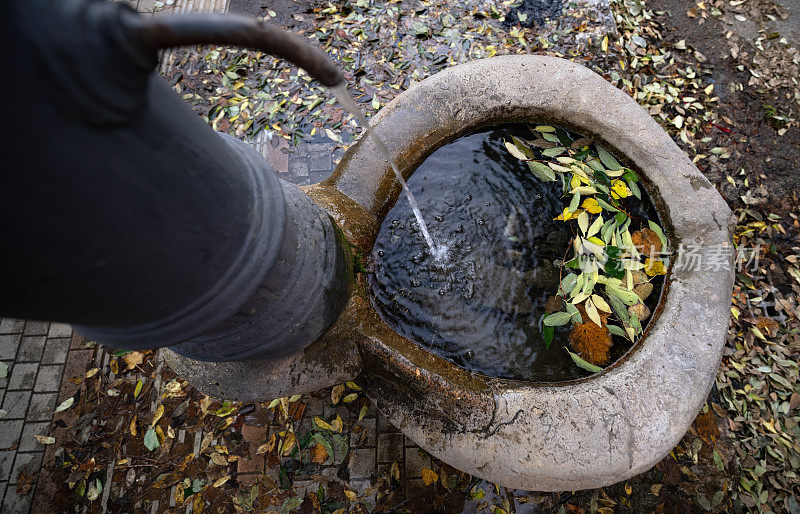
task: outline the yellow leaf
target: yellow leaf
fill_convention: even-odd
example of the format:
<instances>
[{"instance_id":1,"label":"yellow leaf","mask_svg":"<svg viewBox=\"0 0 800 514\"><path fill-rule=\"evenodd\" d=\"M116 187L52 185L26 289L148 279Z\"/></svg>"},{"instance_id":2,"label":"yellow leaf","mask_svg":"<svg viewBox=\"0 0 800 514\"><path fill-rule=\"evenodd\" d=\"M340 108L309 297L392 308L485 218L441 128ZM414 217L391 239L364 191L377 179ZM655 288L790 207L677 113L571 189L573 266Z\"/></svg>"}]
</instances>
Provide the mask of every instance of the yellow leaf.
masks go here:
<instances>
[{"instance_id":1,"label":"yellow leaf","mask_svg":"<svg viewBox=\"0 0 800 514\"><path fill-rule=\"evenodd\" d=\"M110 361L109 366L110 371L114 374L118 374L119 372L119 365L117 359L114 359Z\"/></svg>"},{"instance_id":2,"label":"yellow leaf","mask_svg":"<svg viewBox=\"0 0 800 514\"><path fill-rule=\"evenodd\" d=\"M165 440L165 436L160 426L155 426L155 432L157 437L160 444L163 445Z\"/></svg>"},{"instance_id":3,"label":"yellow leaf","mask_svg":"<svg viewBox=\"0 0 800 514\"><path fill-rule=\"evenodd\" d=\"M351 393L344 397L343 402L345 403L349 403L356 400L358 397L358 393Z\"/></svg>"},{"instance_id":4,"label":"yellow leaf","mask_svg":"<svg viewBox=\"0 0 800 514\"><path fill-rule=\"evenodd\" d=\"M174 497L175 505L179 506L183 504L184 500L184 492L185 490L182 482L175 485Z\"/></svg>"},{"instance_id":5,"label":"yellow leaf","mask_svg":"<svg viewBox=\"0 0 800 514\"><path fill-rule=\"evenodd\" d=\"M601 45L601 49L605 54L608 50L609 38L607 34L603 39Z\"/></svg>"},{"instance_id":6,"label":"yellow leaf","mask_svg":"<svg viewBox=\"0 0 800 514\"><path fill-rule=\"evenodd\" d=\"M137 435L137 428L136 430L137 422L137 417L135 414L133 418L131 421L129 428L130 433L133 437Z\"/></svg>"},{"instance_id":7,"label":"yellow leaf","mask_svg":"<svg viewBox=\"0 0 800 514\"><path fill-rule=\"evenodd\" d=\"M656 259L647 258L645 262L645 266L644 271L649 276L662 275L666 273L666 270L663 263L660 259L654 258Z\"/></svg>"},{"instance_id":8,"label":"yellow leaf","mask_svg":"<svg viewBox=\"0 0 800 514\"><path fill-rule=\"evenodd\" d=\"M628 483L626 482L624 487L626 495L631 495L632 493L632 486Z\"/></svg>"},{"instance_id":9,"label":"yellow leaf","mask_svg":"<svg viewBox=\"0 0 800 514\"><path fill-rule=\"evenodd\" d=\"M345 495L349 501L357 501L358 497L357 493L353 491L348 490L344 490Z\"/></svg>"},{"instance_id":10,"label":"yellow leaf","mask_svg":"<svg viewBox=\"0 0 800 514\"><path fill-rule=\"evenodd\" d=\"M223 477L218 479L214 482L212 486L215 488L218 488L225 484L230 478L230 476L225 476Z\"/></svg>"},{"instance_id":11,"label":"yellow leaf","mask_svg":"<svg viewBox=\"0 0 800 514\"><path fill-rule=\"evenodd\" d=\"M96 367L91 369L85 373L85 378L90 378L96 375L99 370L100 369Z\"/></svg>"},{"instance_id":12,"label":"yellow leaf","mask_svg":"<svg viewBox=\"0 0 800 514\"><path fill-rule=\"evenodd\" d=\"M228 462L226 456L222 454L216 452L211 454L211 461L215 464L221 466L226 466Z\"/></svg>"},{"instance_id":13,"label":"yellow leaf","mask_svg":"<svg viewBox=\"0 0 800 514\"><path fill-rule=\"evenodd\" d=\"M340 401L345 390L345 386L340 384L333 387L331 393L331 400L332 404L336 405Z\"/></svg>"},{"instance_id":14,"label":"yellow leaf","mask_svg":"<svg viewBox=\"0 0 800 514\"><path fill-rule=\"evenodd\" d=\"M438 481L439 477L437 473L432 470L428 468L423 468L421 472L422 478L425 485L428 486Z\"/></svg>"},{"instance_id":15,"label":"yellow leaf","mask_svg":"<svg viewBox=\"0 0 800 514\"><path fill-rule=\"evenodd\" d=\"M39 435L35 435L35 439L41 444L46 445L54 444L55 442L55 438L49 436Z\"/></svg>"},{"instance_id":16,"label":"yellow leaf","mask_svg":"<svg viewBox=\"0 0 800 514\"><path fill-rule=\"evenodd\" d=\"M343 422L340 416L338 414L335 419L331 422L330 427L331 431L338 433L342 431L343 426Z\"/></svg>"},{"instance_id":17,"label":"yellow leaf","mask_svg":"<svg viewBox=\"0 0 800 514\"><path fill-rule=\"evenodd\" d=\"M321 418L319 417L315 417L314 420L315 424L322 429L331 430L331 425Z\"/></svg>"},{"instance_id":18,"label":"yellow leaf","mask_svg":"<svg viewBox=\"0 0 800 514\"><path fill-rule=\"evenodd\" d=\"M134 398L137 398L139 394L140 394L143 387L143 379L139 379L135 387L134 392Z\"/></svg>"},{"instance_id":19,"label":"yellow leaf","mask_svg":"<svg viewBox=\"0 0 800 514\"><path fill-rule=\"evenodd\" d=\"M282 455L286 456L290 454L297 443L296 437L293 433L289 432L286 436L284 440L283 446Z\"/></svg>"},{"instance_id":20,"label":"yellow leaf","mask_svg":"<svg viewBox=\"0 0 800 514\"><path fill-rule=\"evenodd\" d=\"M624 181L620 179L617 179L612 182L611 191L612 197L616 199L625 198L630 195L628 188Z\"/></svg>"},{"instance_id":21,"label":"yellow leaf","mask_svg":"<svg viewBox=\"0 0 800 514\"><path fill-rule=\"evenodd\" d=\"M156 424L164 414L164 408L163 404L159 404L157 408L156 412L150 426L155 426Z\"/></svg>"},{"instance_id":22,"label":"yellow leaf","mask_svg":"<svg viewBox=\"0 0 800 514\"><path fill-rule=\"evenodd\" d=\"M346 386L351 389L353 389L358 391L362 390L361 389L356 383L352 381L348 381L347 383L346 381Z\"/></svg>"},{"instance_id":23,"label":"yellow leaf","mask_svg":"<svg viewBox=\"0 0 800 514\"><path fill-rule=\"evenodd\" d=\"M599 213L603 210L595 198L587 198L582 202L581 207L590 213L595 214Z\"/></svg>"}]
</instances>

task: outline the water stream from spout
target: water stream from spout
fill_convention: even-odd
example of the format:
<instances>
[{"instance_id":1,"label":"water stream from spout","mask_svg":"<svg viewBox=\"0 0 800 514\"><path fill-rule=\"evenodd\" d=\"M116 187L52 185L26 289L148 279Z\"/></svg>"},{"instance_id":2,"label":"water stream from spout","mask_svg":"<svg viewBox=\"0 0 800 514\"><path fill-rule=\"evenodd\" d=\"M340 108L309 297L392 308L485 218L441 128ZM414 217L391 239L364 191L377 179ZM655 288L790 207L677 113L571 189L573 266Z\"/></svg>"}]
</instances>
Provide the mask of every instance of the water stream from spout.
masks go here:
<instances>
[{"instance_id":1,"label":"water stream from spout","mask_svg":"<svg viewBox=\"0 0 800 514\"><path fill-rule=\"evenodd\" d=\"M401 173L383 140L378 136L347 90L346 83L331 88L331 92L343 108L355 117L358 123L367 130L379 151L388 161L410 205L421 232L433 257L439 261L446 253L446 247L440 247L436 245L423 218L416 200L407 185Z\"/></svg>"}]
</instances>

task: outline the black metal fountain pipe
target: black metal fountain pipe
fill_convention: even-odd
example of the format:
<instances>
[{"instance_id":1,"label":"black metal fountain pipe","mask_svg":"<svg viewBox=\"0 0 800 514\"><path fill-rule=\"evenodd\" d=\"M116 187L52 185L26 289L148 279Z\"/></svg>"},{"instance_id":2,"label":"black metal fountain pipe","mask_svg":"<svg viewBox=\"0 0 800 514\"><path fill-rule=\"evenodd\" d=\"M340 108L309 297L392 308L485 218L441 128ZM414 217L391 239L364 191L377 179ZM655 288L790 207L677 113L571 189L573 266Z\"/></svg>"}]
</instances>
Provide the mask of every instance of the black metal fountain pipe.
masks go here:
<instances>
[{"instance_id":1,"label":"black metal fountain pipe","mask_svg":"<svg viewBox=\"0 0 800 514\"><path fill-rule=\"evenodd\" d=\"M330 217L294 186L287 186L249 145L211 130L154 71L159 48L193 43L224 42L252 46L292 60L328 86L342 82L342 75L326 57L297 38L253 20L210 15L144 19L123 4L94 0L5 0L0 7L0 28L5 76L2 85L7 133L3 139L4 168L0 204L2 227L0 255L0 316L64 321L77 325L84 335L111 346L138 349L167 346L188 357L204 360L269 360L294 353L323 334L337 318L349 293L347 253Z\"/></svg>"}]
</instances>

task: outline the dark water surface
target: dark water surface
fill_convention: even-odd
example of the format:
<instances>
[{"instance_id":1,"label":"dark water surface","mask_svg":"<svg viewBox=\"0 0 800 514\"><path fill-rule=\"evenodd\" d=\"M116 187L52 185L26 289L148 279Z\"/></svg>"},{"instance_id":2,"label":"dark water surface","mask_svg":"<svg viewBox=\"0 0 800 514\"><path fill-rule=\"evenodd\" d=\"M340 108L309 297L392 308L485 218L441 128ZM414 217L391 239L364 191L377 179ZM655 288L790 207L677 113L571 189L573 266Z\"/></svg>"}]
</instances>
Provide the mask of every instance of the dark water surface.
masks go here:
<instances>
[{"instance_id":1,"label":"dark water surface","mask_svg":"<svg viewBox=\"0 0 800 514\"><path fill-rule=\"evenodd\" d=\"M553 262L562 259L572 237L566 223L552 220L562 212L561 183L536 180L525 164L510 155L503 143L513 134L528 132L523 126L504 125L461 138L438 149L416 171L407 182L437 243L448 248L446 255L438 260L432 257L419 233L408 203L399 200L383 222L373 251L374 271L371 287L377 309L387 323L404 336L467 369L496 377L546 381L565 380L584 376L561 347L567 343L568 330L561 327L549 349L545 349L538 325L544 311L544 302L557 290L559 271Z\"/></svg>"}]
</instances>

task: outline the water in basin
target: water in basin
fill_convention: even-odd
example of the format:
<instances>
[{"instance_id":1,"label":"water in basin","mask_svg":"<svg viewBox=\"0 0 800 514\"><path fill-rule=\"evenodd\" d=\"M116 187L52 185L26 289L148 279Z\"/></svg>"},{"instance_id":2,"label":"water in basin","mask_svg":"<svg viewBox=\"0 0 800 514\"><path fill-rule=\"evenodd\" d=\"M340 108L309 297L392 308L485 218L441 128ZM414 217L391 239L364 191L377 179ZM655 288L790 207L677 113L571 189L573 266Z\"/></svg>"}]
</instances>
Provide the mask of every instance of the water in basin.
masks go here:
<instances>
[{"instance_id":1,"label":"water in basin","mask_svg":"<svg viewBox=\"0 0 800 514\"><path fill-rule=\"evenodd\" d=\"M409 203L398 201L383 222L373 250L371 288L374 304L385 321L398 333L465 368L494 377L540 381L562 381L586 376L588 372L577 367L567 352L569 326L556 327L552 343L546 348L541 329L547 302L557 290L563 269L559 269L574 236L568 223L554 220L565 208L561 183L538 180L523 162L511 155L504 144L513 135L529 139L532 130L524 124L508 124L487 128L444 145L427 158L408 180L408 186L441 246L448 248L446 254L434 257L420 234ZM632 207L645 218L657 219L651 205L640 202ZM616 336L613 352L616 359L630 347L630 342Z\"/></svg>"}]
</instances>

